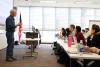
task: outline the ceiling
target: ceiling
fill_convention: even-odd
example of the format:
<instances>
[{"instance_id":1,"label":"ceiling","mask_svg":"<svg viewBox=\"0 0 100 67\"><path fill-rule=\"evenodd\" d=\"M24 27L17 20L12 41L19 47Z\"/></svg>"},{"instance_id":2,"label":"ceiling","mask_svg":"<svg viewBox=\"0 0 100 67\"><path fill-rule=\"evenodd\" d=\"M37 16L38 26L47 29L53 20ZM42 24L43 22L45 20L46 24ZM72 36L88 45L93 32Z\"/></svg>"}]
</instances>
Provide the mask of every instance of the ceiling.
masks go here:
<instances>
[{"instance_id":1,"label":"ceiling","mask_svg":"<svg viewBox=\"0 0 100 67\"><path fill-rule=\"evenodd\" d=\"M39 3L39 1L41 1L41 0L29 0L27 1L27 0L14 0L14 6L49 6L49 7L94 7L94 8L100 8L100 0L49 0L49 1L57 1L57 3L54 4L54 3ZM89 2L93 2L92 4L75 4L75 2L77 2L77 1L89 1ZM46 0L47 2L48 0ZM42 0L43 1L43 0Z\"/></svg>"}]
</instances>

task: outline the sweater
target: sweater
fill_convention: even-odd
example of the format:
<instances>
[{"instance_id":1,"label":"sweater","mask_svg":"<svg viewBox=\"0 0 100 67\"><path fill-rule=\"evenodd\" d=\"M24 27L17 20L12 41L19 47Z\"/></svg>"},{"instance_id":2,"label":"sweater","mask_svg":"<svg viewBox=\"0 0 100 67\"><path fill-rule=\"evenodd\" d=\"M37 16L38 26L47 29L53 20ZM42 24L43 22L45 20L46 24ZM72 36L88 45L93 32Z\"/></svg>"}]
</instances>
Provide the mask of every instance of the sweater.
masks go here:
<instances>
[{"instance_id":1,"label":"sweater","mask_svg":"<svg viewBox=\"0 0 100 67\"><path fill-rule=\"evenodd\" d=\"M76 35L77 41L79 44L81 39L83 43L83 45L86 45L86 42L84 37L82 33L80 32Z\"/></svg>"}]
</instances>

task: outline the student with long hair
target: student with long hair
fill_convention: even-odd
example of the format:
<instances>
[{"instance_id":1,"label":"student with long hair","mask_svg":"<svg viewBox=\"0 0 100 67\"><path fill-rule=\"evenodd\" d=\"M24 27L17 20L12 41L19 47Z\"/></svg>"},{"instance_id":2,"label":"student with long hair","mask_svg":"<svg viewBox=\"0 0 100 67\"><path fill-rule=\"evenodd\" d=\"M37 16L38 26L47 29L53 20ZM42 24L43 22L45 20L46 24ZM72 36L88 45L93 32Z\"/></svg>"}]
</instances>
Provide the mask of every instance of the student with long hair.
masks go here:
<instances>
[{"instance_id":1,"label":"student with long hair","mask_svg":"<svg viewBox=\"0 0 100 67\"><path fill-rule=\"evenodd\" d=\"M66 36L68 37L70 35L70 31L69 28L66 28Z\"/></svg>"},{"instance_id":2,"label":"student with long hair","mask_svg":"<svg viewBox=\"0 0 100 67\"><path fill-rule=\"evenodd\" d=\"M64 40L66 36L66 30L63 28L62 28L60 33L61 37L61 39L63 39Z\"/></svg>"},{"instance_id":3,"label":"student with long hair","mask_svg":"<svg viewBox=\"0 0 100 67\"><path fill-rule=\"evenodd\" d=\"M77 41L79 44L82 39L83 45L86 45L86 42L84 37L82 33L81 32L81 27L80 26L76 26L75 30L74 31L75 35L77 39Z\"/></svg>"},{"instance_id":4,"label":"student with long hair","mask_svg":"<svg viewBox=\"0 0 100 67\"><path fill-rule=\"evenodd\" d=\"M87 41L87 46L85 47L84 48L85 51L89 51L100 55L100 29L98 25L92 25L91 32L92 33L88 36ZM96 60L90 67L100 67L100 60ZM92 39L91 41L91 36L93 36ZM89 63L91 60L88 60Z\"/></svg>"}]
</instances>

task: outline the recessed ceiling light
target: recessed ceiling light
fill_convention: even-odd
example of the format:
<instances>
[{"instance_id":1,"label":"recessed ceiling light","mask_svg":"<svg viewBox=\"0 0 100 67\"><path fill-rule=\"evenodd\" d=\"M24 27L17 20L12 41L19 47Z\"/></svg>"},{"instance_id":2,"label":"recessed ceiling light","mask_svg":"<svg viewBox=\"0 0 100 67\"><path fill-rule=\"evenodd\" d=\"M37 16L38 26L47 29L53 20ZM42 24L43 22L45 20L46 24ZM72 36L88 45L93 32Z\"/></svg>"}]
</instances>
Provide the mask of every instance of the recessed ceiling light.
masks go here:
<instances>
[{"instance_id":1,"label":"recessed ceiling light","mask_svg":"<svg viewBox=\"0 0 100 67\"><path fill-rule=\"evenodd\" d=\"M79 1L75 2L75 4L92 4L94 2L84 1Z\"/></svg>"}]
</instances>

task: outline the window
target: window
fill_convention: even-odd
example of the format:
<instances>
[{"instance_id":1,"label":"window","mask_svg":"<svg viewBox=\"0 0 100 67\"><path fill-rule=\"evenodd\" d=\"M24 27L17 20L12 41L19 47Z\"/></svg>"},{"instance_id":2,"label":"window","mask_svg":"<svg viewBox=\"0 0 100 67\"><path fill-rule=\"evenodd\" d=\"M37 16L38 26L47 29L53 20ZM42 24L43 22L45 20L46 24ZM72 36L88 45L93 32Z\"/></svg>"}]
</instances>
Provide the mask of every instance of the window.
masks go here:
<instances>
[{"instance_id":1,"label":"window","mask_svg":"<svg viewBox=\"0 0 100 67\"><path fill-rule=\"evenodd\" d=\"M100 9L95 9L95 20L100 20Z\"/></svg>"},{"instance_id":2,"label":"window","mask_svg":"<svg viewBox=\"0 0 100 67\"><path fill-rule=\"evenodd\" d=\"M18 9L18 20L19 22L19 17L21 13L22 18L23 28L23 30L28 30L29 28L29 7L21 7L19 8Z\"/></svg>"},{"instance_id":3,"label":"window","mask_svg":"<svg viewBox=\"0 0 100 67\"><path fill-rule=\"evenodd\" d=\"M42 7L30 7L30 29L33 25L35 28L39 28L37 29L42 30Z\"/></svg>"},{"instance_id":4,"label":"window","mask_svg":"<svg viewBox=\"0 0 100 67\"><path fill-rule=\"evenodd\" d=\"M43 34L42 37L43 35L42 42L49 42L53 43L55 34L55 31L43 31Z\"/></svg>"},{"instance_id":5,"label":"window","mask_svg":"<svg viewBox=\"0 0 100 67\"><path fill-rule=\"evenodd\" d=\"M44 25L43 29L48 30L55 30L55 8L43 8L43 19Z\"/></svg>"},{"instance_id":6,"label":"window","mask_svg":"<svg viewBox=\"0 0 100 67\"><path fill-rule=\"evenodd\" d=\"M79 8L70 8L70 24L74 24L76 27L76 25L81 26L81 9Z\"/></svg>"},{"instance_id":7,"label":"window","mask_svg":"<svg viewBox=\"0 0 100 67\"><path fill-rule=\"evenodd\" d=\"M88 28L89 26L89 20L100 20L100 9L96 9L82 8L57 8L53 7L55 8L45 7L18 7L18 22L19 20L19 16L21 12L23 24L23 29L25 30L29 30L29 27L30 29L33 25L36 29L37 27L40 31L42 39L42 42L52 42L54 41L54 37L55 33L59 33L61 29L62 28L66 28L71 24L77 25L82 27L82 29ZM23 37L25 37L24 34Z\"/></svg>"},{"instance_id":8,"label":"window","mask_svg":"<svg viewBox=\"0 0 100 67\"><path fill-rule=\"evenodd\" d=\"M56 8L56 30L60 30L62 28L67 28L68 26L68 8Z\"/></svg>"},{"instance_id":9,"label":"window","mask_svg":"<svg viewBox=\"0 0 100 67\"><path fill-rule=\"evenodd\" d=\"M82 28L85 29L83 28L88 28L89 26L89 20L94 20L94 9L82 9Z\"/></svg>"}]
</instances>

